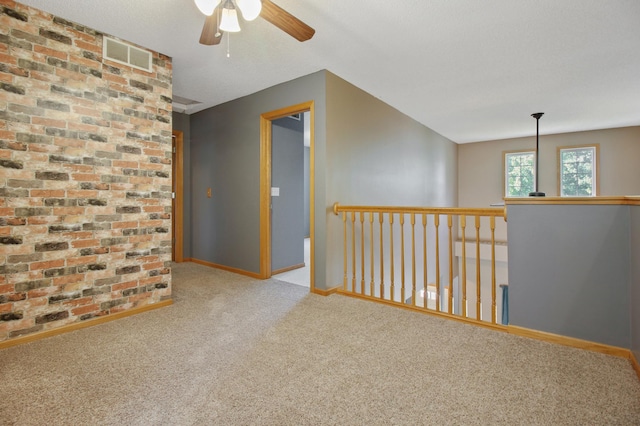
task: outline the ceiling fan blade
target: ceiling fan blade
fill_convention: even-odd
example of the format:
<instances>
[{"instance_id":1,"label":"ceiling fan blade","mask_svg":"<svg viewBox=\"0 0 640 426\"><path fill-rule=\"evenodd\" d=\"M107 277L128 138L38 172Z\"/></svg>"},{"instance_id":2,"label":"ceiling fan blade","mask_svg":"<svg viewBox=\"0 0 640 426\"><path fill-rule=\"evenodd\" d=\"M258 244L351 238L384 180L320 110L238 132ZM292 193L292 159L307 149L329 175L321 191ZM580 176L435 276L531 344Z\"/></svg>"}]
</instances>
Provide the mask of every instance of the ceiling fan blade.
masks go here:
<instances>
[{"instance_id":1,"label":"ceiling fan blade","mask_svg":"<svg viewBox=\"0 0 640 426\"><path fill-rule=\"evenodd\" d=\"M222 32L218 29L218 25L216 13L214 13L210 16L207 16L205 21L199 42L204 45L216 45L220 43L222 36Z\"/></svg>"},{"instance_id":2,"label":"ceiling fan blade","mask_svg":"<svg viewBox=\"0 0 640 426\"><path fill-rule=\"evenodd\" d=\"M300 41L305 41L311 39L315 33L315 30L297 18L273 3L269 0L262 0L262 9L260 15L261 17L290 35Z\"/></svg>"}]
</instances>

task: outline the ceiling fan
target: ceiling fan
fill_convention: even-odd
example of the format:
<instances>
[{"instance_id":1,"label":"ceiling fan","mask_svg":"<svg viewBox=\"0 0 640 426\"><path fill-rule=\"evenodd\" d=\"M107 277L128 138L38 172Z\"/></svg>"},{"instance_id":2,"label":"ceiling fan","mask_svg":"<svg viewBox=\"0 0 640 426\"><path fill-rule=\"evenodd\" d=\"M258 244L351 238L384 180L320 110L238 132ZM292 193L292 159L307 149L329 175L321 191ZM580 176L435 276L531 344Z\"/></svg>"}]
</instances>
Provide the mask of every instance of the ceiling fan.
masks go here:
<instances>
[{"instance_id":1,"label":"ceiling fan","mask_svg":"<svg viewBox=\"0 0 640 426\"><path fill-rule=\"evenodd\" d=\"M250 21L260 16L264 19L298 40L302 42L312 38L315 30L269 0L194 0L197 6L201 12L207 16L204 24L199 43L206 45L216 45L220 43L224 32L240 32L236 7L240 10L244 19Z\"/></svg>"}]
</instances>

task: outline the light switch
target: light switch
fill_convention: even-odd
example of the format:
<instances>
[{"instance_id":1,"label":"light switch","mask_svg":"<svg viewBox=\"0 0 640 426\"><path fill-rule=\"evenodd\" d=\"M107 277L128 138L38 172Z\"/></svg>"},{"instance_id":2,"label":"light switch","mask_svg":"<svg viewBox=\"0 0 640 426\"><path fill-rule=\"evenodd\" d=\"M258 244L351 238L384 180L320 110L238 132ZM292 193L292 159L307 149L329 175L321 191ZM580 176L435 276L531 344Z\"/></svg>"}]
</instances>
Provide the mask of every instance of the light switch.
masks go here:
<instances>
[{"instance_id":1,"label":"light switch","mask_svg":"<svg viewBox=\"0 0 640 426\"><path fill-rule=\"evenodd\" d=\"M272 187L271 190L271 196L279 196L280 194L280 188L278 187Z\"/></svg>"},{"instance_id":2,"label":"light switch","mask_svg":"<svg viewBox=\"0 0 640 426\"><path fill-rule=\"evenodd\" d=\"M211 188L208 188L207 191L207 197L210 198L212 197L212 192Z\"/></svg>"}]
</instances>

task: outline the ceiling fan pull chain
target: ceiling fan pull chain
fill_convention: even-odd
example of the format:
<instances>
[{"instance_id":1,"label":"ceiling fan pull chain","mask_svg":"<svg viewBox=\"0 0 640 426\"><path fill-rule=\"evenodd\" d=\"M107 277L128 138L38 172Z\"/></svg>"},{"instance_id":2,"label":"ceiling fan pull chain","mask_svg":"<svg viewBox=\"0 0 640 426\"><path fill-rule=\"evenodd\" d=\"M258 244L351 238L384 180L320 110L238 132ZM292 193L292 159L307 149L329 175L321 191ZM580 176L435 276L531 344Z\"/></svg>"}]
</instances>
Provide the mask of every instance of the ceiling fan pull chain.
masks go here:
<instances>
[{"instance_id":1,"label":"ceiling fan pull chain","mask_svg":"<svg viewBox=\"0 0 640 426\"><path fill-rule=\"evenodd\" d=\"M231 57L230 56L230 33L228 32L226 33L227 37L227 58Z\"/></svg>"}]
</instances>

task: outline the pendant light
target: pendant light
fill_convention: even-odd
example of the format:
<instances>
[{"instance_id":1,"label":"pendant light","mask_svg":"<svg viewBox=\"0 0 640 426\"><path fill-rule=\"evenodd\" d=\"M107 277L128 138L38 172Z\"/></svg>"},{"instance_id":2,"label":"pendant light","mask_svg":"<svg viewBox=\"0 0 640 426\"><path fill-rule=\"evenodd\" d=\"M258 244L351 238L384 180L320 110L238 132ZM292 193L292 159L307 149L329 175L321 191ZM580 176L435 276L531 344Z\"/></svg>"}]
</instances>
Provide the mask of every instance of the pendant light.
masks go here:
<instances>
[{"instance_id":1,"label":"pendant light","mask_svg":"<svg viewBox=\"0 0 640 426\"><path fill-rule=\"evenodd\" d=\"M223 2L222 16L219 28L224 31L231 32L240 32L240 28L237 14L236 5L240 10L245 21L253 21L260 15L262 8L262 0L194 0L196 5L201 12L207 16L211 16L219 5Z\"/></svg>"},{"instance_id":2,"label":"pendant light","mask_svg":"<svg viewBox=\"0 0 640 426\"><path fill-rule=\"evenodd\" d=\"M226 1L222 10L222 15L219 28L223 31L228 32L238 32L241 30L239 24L237 12L233 3L231 0L226 0Z\"/></svg>"},{"instance_id":3,"label":"pendant light","mask_svg":"<svg viewBox=\"0 0 640 426\"><path fill-rule=\"evenodd\" d=\"M539 119L544 115L545 114L542 112L537 113L530 115L536 119L536 138L535 165L536 163L535 172L535 183L534 192L530 192L528 196L535 197L544 197L546 193L538 191L539 163Z\"/></svg>"}]
</instances>

